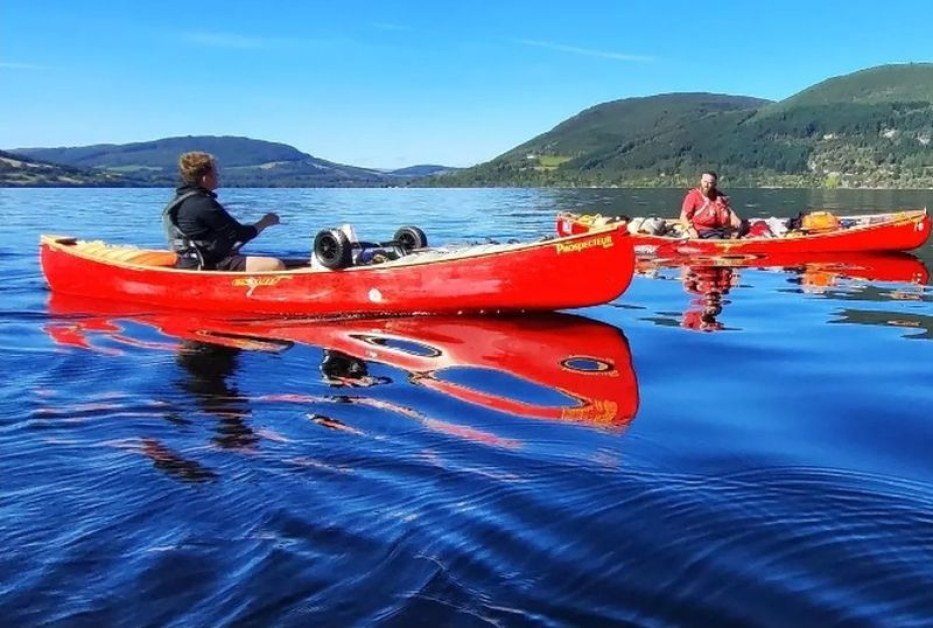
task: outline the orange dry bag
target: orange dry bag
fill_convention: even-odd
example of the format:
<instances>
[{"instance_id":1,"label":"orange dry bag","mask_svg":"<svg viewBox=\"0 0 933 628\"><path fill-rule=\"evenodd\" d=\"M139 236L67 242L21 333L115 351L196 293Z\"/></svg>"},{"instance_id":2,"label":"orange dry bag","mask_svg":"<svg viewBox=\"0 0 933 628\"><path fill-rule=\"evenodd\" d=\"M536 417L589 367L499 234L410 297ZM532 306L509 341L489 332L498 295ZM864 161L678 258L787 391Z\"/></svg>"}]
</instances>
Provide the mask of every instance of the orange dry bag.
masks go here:
<instances>
[{"instance_id":1,"label":"orange dry bag","mask_svg":"<svg viewBox=\"0 0 933 628\"><path fill-rule=\"evenodd\" d=\"M807 214L802 218L801 225L801 229L807 231L823 231L832 230L840 228L840 221L835 215L827 211L816 211Z\"/></svg>"}]
</instances>

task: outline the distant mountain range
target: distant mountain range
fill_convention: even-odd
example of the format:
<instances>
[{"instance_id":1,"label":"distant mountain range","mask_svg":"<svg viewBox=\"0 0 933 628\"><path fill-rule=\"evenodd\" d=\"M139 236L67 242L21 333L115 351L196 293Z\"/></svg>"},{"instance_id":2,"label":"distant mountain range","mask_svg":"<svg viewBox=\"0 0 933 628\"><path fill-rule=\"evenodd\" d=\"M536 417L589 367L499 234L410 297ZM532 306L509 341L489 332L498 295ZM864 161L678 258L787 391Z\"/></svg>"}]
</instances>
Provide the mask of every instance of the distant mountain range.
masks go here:
<instances>
[{"instance_id":1,"label":"distant mountain range","mask_svg":"<svg viewBox=\"0 0 933 628\"><path fill-rule=\"evenodd\" d=\"M427 164L388 172L333 163L305 154L288 145L238 137L179 137L140 143L63 148L22 148L0 153L0 185L175 185L177 178L175 163L180 152L202 149L219 157L224 186L287 187L367 186L682 186L694 184L701 170L718 170L726 186L850 187L933 188L933 63L883 65L827 80L779 102L744 96L703 93L677 93L619 100L596 105L486 163L462 170Z\"/></svg>"},{"instance_id":2,"label":"distant mountain range","mask_svg":"<svg viewBox=\"0 0 933 628\"><path fill-rule=\"evenodd\" d=\"M90 169L76 168L48 162L23 155L0 151L0 187L25 187L38 186L61 187L79 186L84 187L119 187L127 185L123 176Z\"/></svg>"},{"instance_id":3,"label":"distant mountain range","mask_svg":"<svg viewBox=\"0 0 933 628\"><path fill-rule=\"evenodd\" d=\"M339 164L314 157L288 145L241 137L187 136L127 144L105 144L77 147L41 148L18 148L0 154L0 183L7 185L58 185L173 186L178 184L177 161L180 154L187 151L200 150L213 154L220 164L223 185L229 187L371 187L403 185L411 179L450 170L444 166L420 165L397 170L383 171Z\"/></svg>"}]
</instances>

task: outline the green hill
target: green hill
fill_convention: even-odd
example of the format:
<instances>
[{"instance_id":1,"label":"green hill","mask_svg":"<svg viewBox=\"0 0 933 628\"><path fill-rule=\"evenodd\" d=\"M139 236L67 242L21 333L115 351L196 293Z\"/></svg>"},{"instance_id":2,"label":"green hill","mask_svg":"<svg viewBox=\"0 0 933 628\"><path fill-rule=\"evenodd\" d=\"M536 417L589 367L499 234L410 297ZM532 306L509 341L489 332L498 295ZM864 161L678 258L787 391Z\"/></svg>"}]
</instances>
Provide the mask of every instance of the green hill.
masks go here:
<instances>
[{"instance_id":1,"label":"green hill","mask_svg":"<svg viewBox=\"0 0 933 628\"><path fill-rule=\"evenodd\" d=\"M831 78L804 90L784 100L762 109L762 114L769 115L796 107L830 106L851 104L872 105L902 102L933 102L933 63L913 63L875 67L859 71L843 76Z\"/></svg>"},{"instance_id":2,"label":"green hill","mask_svg":"<svg viewBox=\"0 0 933 628\"><path fill-rule=\"evenodd\" d=\"M287 145L241 137L219 136L185 136L122 145L106 144L76 147L42 148L16 148L14 153L35 159L127 178L139 185L172 186L178 183L177 161L180 154L187 151L200 150L214 154L221 166L223 185L229 187L299 187L374 186L393 185L411 178L331 162L314 157Z\"/></svg>"},{"instance_id":3,"label":"green hill","mask_svg":"<svg viewBox=\"0 0 933 628\"><path fill-rule=\"evenodd\" d=\"M69 187L73 186L90 187L120 187L138 185L138 182L118 174L104 172L92 169L65 166L37 159L24 155L0 151L0 186L7 187Z\"/></svg>"},{"instance_id":4,"label":"green hill","mask_svg":"<svg viewBox=\"0 0 933 628\"><path fill-rule=\"evenodd\" d=\"M552 130L533 139L506 153L505 158L524 158L528 153L574 158L605 149L607 145L627 141L648 140L659 133L677 128L691 121L738 111L753 110L769 102L761 99L703 93L693 94L668 94L614 101L590 108L562 123Z\"/></svg>"},{"instance_id":5,"label":"green hill","mask_svg":"<svg viewBox=\"0 0 933 628\"><path fill-rule=\"evenodd\" d=\"M458 169L442 165L428 164L421 164L392 170L387 172L387 174L404 177L418 177L442 173L443 172L454 171Z\"/></svg>"},{"instance_id":6,"label":"green hill","mask_svg":"<svg viewBox=\"0 0 933 628\"><path fill-rule=\"evenodd\" d=\"M882 66L825 81L777 103L746 97L711 94L671 94L614 101L592 107L491 161L469 169L430 178L425 183L431 185L683 186L694 182L699 171L712 168L721 172L727 185L933 187L933 63Z\"/></svg>"}]
</instances>

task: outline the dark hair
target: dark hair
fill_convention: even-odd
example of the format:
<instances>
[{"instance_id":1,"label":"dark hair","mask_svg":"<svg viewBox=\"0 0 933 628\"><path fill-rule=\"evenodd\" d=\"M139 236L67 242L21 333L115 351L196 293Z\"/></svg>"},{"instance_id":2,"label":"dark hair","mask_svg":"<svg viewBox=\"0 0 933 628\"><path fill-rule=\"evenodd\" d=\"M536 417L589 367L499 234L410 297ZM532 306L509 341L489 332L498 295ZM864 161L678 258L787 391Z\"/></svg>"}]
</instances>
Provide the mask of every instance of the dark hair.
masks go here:
<instances>
[{"instance_id":1,"label":"dark hair","mask_svg":"<svg viewBox=\"0 0 933 628\"><path fill-rule=\"evenodd\" d=\"M712 176L718 183L718 176L716 172L714 171L708 170L710 171L704 171L701 175L701 177L707 175Z\"/></svg>"}]
</instances>

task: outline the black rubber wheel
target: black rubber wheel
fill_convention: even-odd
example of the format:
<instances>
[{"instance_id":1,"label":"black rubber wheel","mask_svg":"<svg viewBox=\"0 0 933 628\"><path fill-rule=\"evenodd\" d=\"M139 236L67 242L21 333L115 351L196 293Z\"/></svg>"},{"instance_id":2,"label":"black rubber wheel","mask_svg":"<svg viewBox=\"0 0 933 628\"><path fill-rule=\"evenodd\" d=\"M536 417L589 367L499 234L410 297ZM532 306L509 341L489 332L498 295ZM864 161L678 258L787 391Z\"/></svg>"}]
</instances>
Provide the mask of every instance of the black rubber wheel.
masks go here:
<instances>
[{"instance_id":1,"label":"black rubber wheel","mask_svg":"<svg viewBox=\"0 0 933 628\"><path fill-rule=\"evenodd\" d=\"M320 369L327 379L360 379L368 375L368 370L365 362L338 350L324 350L324 354Z\"/></svg>"},{"instance_id":2,"label":"black rubber wheel","mask_svg":"<svg viewBox=\"0 0 933 628\"><path fill-rule=\"evenodd\" d=\"M340 229L328 229L318 232L314 240L313 251L320 264L326 268L333 270L344 268L350 265L352 260L351 244L345 234Z\"/></svg>"},{"instance_id":3,"label":"black rubber wheel","mask_svg":"<svg viewBox=\"0 0 933 628\"><path fill-rule=\"evenodd\" d=\"M428 244L426 235L419 227L413 226L403 226L396 231L394 238L398 245L405 253L409 253L413 250L427 247Z\"/></svg>"}]
</instances>

